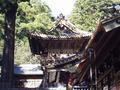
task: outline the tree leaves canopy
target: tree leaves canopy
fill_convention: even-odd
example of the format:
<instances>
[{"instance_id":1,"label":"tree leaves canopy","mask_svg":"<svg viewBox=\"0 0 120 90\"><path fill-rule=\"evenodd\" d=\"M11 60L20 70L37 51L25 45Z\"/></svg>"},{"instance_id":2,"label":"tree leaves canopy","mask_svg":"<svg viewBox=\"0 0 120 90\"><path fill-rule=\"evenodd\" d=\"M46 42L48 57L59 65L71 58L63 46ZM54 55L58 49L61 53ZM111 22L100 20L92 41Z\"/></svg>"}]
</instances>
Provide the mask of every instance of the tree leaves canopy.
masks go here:
<instances>
[{"instance_id":1,"label":"tree leaves canopy","mask_svg":"<svg viewBox=\"0 0 120 90\"><path fill-rule=\"evenodd\" d=\"M74 8L70 17L70 20L79 28L83 30L92 31L95 29L96 25L96 24L99 20L100 18L103 14L104 13L100 10L105 6L108 6L112 4L112 1L110 0L77 0L75 4L75 8Z\"/></svg>"},{"instance_id":2,"label":"tree leaves canopy","mask_svg":"<svg viewBox=\"0 0 120 90\"><path fill-rule=\"evenodd\" d=\"M45 3L41 2L41 0L31 0L29 4L29 2L21 2L17 5L19 6L18 9L16 23L16 28L17 32L16 32L18 36L22 36L20 35L22 30L37 30L43 33L46 33L48 29L49 30L53 25L53 23L51 19L52 18L51 14L51 10L50 9Z\"/></svg>"}]
</instances>

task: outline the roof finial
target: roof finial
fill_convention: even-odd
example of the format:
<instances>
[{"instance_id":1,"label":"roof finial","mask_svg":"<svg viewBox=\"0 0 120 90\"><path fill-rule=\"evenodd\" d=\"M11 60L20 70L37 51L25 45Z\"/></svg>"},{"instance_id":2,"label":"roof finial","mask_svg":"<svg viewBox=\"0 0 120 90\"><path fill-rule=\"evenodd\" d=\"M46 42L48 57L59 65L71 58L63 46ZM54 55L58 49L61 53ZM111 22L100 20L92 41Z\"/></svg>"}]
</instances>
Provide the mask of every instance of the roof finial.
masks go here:
<instances>
[{"instance_id":1,"label":"roof finial","mask_svg":"<svg viewBox=\"0 0 120 90\"><path fill-rule=\"evenodd\" d=\"M65 17L61 12L57 18L60 19L65 19Z\"/></svg>"}]
</instances>

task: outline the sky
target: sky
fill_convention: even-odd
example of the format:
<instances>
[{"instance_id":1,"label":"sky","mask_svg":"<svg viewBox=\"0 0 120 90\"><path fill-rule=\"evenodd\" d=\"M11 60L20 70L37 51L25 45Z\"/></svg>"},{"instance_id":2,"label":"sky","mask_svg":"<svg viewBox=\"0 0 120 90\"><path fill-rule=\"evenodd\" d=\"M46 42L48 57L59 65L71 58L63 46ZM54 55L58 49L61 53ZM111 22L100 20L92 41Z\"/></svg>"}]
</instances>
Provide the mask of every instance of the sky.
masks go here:
<instances>
[{"instance_id":1,"label":"sky","mask_svg":"<svg viewBox=\"0 0 120 90\"><path fill-rule=\"evenodd\" d=\"M61 13L65 16L67 16L65 17L69 16L73 8L74 4L76 0L44 0L49 7L50 7L52 11L52 15L56 17Z\"/></svg>"}]
</instances>

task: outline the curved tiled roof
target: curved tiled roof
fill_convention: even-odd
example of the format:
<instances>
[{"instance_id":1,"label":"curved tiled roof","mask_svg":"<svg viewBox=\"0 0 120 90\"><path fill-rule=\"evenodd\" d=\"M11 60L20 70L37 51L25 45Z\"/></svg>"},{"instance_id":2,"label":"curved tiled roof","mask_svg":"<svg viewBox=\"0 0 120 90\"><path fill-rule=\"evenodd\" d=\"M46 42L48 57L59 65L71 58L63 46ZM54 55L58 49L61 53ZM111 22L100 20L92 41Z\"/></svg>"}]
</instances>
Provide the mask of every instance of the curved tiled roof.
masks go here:
<instances>
[{"instance_id":1,"label":"curved tiled roof","mask_svg":"<svg viewBox=\"0 0 120 90\"><path fill-rule=\"evenodd\" d=\"M75 53L77 52L85 46L90 38L91 34L91 33L77 29L73 24L68 21L64 19L60 19L57 24L55 28L54 26L54 29L60 28L60 32L63 31L64 28L61 28L61 24L65 27L67 27L67 30L72 32L69 33L65 32L61 32L63 33L57 36L55 35L49 35L43 34L39 32L28 32L28 36L30 44L31 50L33 54L40 54L40 52L44 52L57 53ZM66 31L66 28L65 29Z\"/></svg>"}]
</instances>

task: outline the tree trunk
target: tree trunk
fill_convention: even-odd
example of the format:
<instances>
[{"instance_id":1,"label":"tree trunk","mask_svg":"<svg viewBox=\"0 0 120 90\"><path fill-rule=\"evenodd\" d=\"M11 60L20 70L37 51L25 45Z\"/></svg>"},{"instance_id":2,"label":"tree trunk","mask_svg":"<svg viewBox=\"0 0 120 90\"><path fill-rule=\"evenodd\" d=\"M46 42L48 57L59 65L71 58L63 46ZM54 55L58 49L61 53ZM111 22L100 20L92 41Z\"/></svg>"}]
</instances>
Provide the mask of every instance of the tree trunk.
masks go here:
<instances>
[{"instance_id":1,"label":"tree trunk","mask_svg":"<svg viewBox=\"0 0 120 90\"><path fill-rule=\"evenodd\" d=\"M6 11L5 16L5 26L4 35L5 33L4 40L4 47L3 52L2 67L2 79L1 77L2 82L7 83L9 83L10 87L12 85L14 78L13 80L14 76L14 53L15 39L15 24L16 16L17 8L17 4L13 4L15 5L11 5L11 7Z\"/></svg>"}]
</instances>

